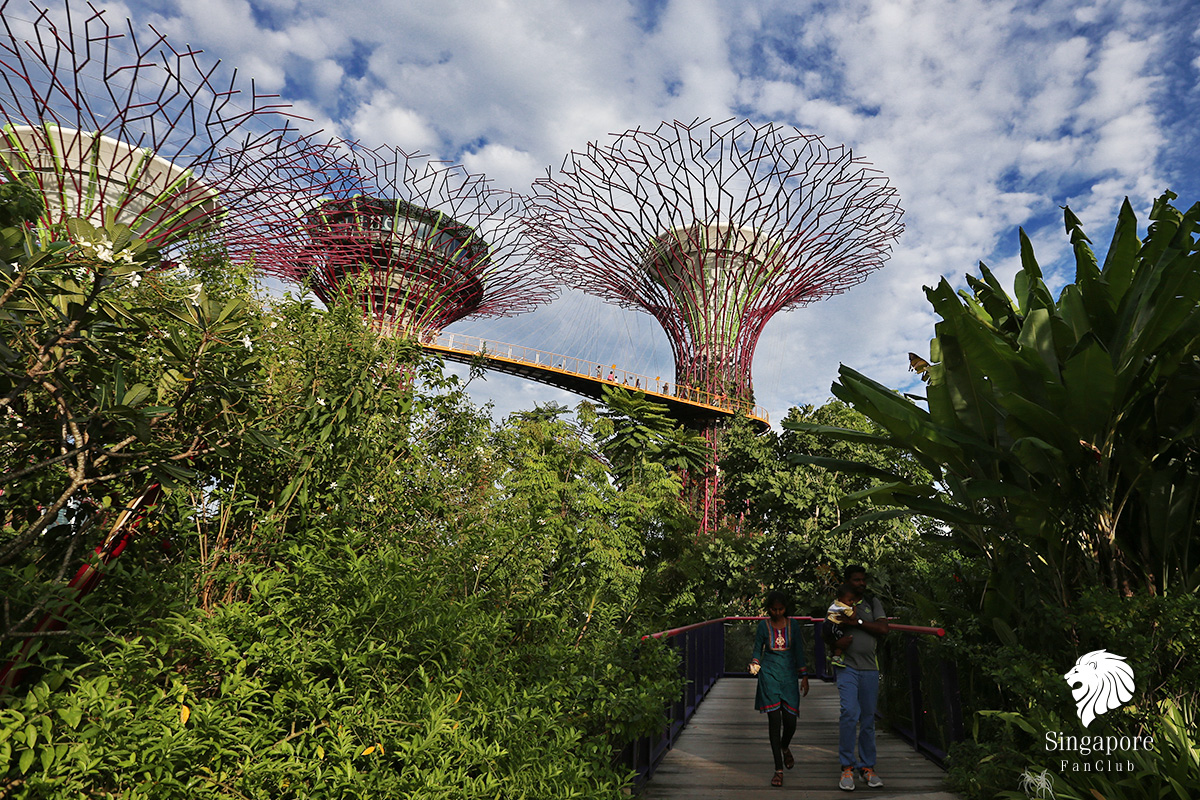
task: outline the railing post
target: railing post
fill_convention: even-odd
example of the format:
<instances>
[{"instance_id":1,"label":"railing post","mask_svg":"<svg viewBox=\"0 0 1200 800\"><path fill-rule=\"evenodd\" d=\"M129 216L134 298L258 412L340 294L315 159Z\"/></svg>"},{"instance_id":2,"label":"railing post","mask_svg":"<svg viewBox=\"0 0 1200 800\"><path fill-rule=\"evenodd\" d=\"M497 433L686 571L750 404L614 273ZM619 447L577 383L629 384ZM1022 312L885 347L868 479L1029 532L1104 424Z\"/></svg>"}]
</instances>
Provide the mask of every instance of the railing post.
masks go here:
<instances>
[{"instance_id":1,"label":"railing post","mask_svg":"<svg viewBox=\"0 0 1200 800\"><path fill-rule=\"evenodd\" d=\"M689 707L689 718L694 712L701 694L702 666L701 660L703 629L692 631L690 659L691 663L689 687L690 700Z\"/></svg>"},{"instance_id":2,"label":"railing post","mask_svg":"<svg viewBox=\"0 0 1200 800\"><path fill-rule=\"evenodd\" d=\"M710 640L711 648L709 667L710 677L709 687L713 685L724 670L724 622L711 626Z\"/></svg>"},{"instance_id":3,"label":"railing post","mask_svg":"<svg viewBox=\"0 0 1200 800\"><path fill-rule=\"evenodd\" d=\"M694 631L689 631L688 636L688 684L686 688L688 699L685 711L689 717L696 707L696 703L698 684L698 678L697 671L698 667L697 648L699 638Z\"/></svg>"},{"instance_id":4,"label":"railing post","mask_svg":"<svg viewBox=\"0 0 1200 800\"><path fill-rule=\"evenodd\" d=\"M924 706L921 685L921 668L917 641L914 635L905 633L905 658L909 689L910 706L912 718L914 749L919 751L924 743L924 729L923 710Z\"/></svg>"},{"instance_id":5,"label":"railing post","mask_svg":"<svg viewBox=\"0 0 1200 800\"><path fill-rule=\"evenodd\" d=\"M961 741L965 738L965 733L962 716L961 700L956 667L952 661L941 659L940 664L946 707L946 715L948 739L947 748L950 743Z\"/></svg>"},{"instance_id":6,"label":"railing post","mask_svg":"<svg viewBox=\"0 0 1200 800\"><path fill-rule=\"evenodd\" d=\"M687 676L686 637L682 643L679 642L680 636L673 639L674 648L679 656L679 675L685 681L684 690L677 698L673 706L672 721L669 738L669 744L673 744L679 730L686 719L686 682Z\"/></svg>"},{"instance_id":7,"label":"railing post","mask_svg":"<svg viewBox=\"0 0 1200 800\"><path fill-rule=\"evenodd\" d=\"M824 640L823 633L824 620L815 621L813 628L814 634L814 673L820 678L833 677L829 674L827 653Z\"/></svg>"}]
</instances>

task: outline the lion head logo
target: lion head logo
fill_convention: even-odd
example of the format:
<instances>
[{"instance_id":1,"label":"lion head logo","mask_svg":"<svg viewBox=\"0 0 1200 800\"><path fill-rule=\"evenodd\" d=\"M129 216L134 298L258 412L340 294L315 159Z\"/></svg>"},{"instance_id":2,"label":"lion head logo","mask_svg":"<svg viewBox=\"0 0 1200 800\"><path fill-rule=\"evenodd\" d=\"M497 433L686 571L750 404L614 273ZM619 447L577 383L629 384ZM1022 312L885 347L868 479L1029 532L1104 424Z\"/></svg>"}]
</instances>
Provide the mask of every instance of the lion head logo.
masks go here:
<instances>
[{"instance_id":1,"label":"lion head logo","mask_svg":"<svg viewBox=\"0 0 1200 800\"><path fill-rule=\"evenodd\" d=\"M1071 688L1081 722L1086 727L1098 716L1119 707L1132 699L1134 688L1134 673L1124 658L1101 649L1079 657L1074 667L1063 676Z\"/></svg>"}]
</instances>

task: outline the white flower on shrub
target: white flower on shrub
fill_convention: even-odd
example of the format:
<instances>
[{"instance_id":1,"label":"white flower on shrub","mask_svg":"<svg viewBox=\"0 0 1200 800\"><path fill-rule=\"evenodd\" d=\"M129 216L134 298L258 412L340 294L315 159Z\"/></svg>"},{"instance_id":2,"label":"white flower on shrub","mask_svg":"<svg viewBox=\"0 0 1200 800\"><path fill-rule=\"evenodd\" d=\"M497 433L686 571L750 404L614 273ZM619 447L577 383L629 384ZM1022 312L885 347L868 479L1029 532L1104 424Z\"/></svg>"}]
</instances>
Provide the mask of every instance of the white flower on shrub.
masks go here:
<instances>
[{"instance_id":1,"label":"white flower on shrub","mask_svg":"<svg viewBox=\"0 0 1200 800\"><path fill-rule=\"evenodd\" d=\"M134 263L134 252L130 250L114 251L114 242L106 238L102 238L97 241L86 241L80 243L80 248L100 262L111 264L121 263L130 264Z\"/></svg>"}]
</instances>

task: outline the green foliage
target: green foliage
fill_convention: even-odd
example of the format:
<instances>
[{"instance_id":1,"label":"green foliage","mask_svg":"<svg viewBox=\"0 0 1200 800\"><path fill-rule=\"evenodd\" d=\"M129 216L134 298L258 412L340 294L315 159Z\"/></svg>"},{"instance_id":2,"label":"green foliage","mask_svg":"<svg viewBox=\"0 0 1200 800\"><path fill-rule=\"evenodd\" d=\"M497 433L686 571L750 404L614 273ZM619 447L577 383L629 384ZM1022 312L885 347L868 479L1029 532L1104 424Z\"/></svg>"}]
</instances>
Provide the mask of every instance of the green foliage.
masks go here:
<instances>
[{"instance_id":1,"label":"green foliage","mask_svg":"<svg viewBox=\"0 0 1200 800\"><path fill-rule=\"evenodd\" d=\"M1099 582L1115 590L1194 591L1200 583L1200 557L1192 546L1200 491L1196 402L1200 381L1200 258L1194 238L1200 203L1184 214L1172 207L1170 193L1156 201L1148 234L1139 242L1136 219L1125 202L1105 262L1100 266L1071 210L1064 212L1076 259L1075 280L1053 301L1024 233L1015 299L1008 296L985 266L980 279L968 278L972 291L956 294L945 280L926 292L940 318L931 347L927 410L844 366L833 391L887 431L878 442L905 448L945 484L948 496L898 475L860 497L905 507L953 525L959 537L1000 576L987 594L985 615L1010 618L1040 594L1021 587L1035 586L1063 605L1082 587Z\"/></svg>"},{"instance_id":2,"label":"green foliage","mask_svg":"<svg viewBox=\"0 0 1200 800\"><path fill-rule=\"evenodd\" d=\"M651 731L661 718L661 695L675 683L669 653L655 646L636 651L606 635L582 642L561 633L554 604L522 600L515 614L497 611L498 594L466 595L438 569L424 569L400 546L368 547L362 537L347 537L315 550L301 542L269 568L251 570L249 597L202 612L185 602L186 585L163 586L178 599L147 628L145 616L129 635L89 638L74 665L61 665L0 714L0 756L10 764L8 777L22 786L16 796L70 796L99 791L127 797L291 797L371 795L395 797L613 797L623 777L609 766L614 740Z\"/></svg>"},{"instance_id":3,"label":"green foliage","mask_svg":"<svg viewBox=\"0 0 1200 800\"><path fill-rule=\"evenodd\" d=\"M13 797L71 797L97 792L130 797L618 797L627 777L613 758L630 738L659 730L666 700L679 688L675 656L656 643L638 643L675 605L674 555L696 535L674 472L653 459L639 462L618 488L595 442L609 421L582 407L578 425L544 409L497 426L411 341L378 337L350 302L323 312L293 298L262 305L245 268L227 264L211 243L197 242L185 268L151 272L155 257L120 229L74 226L74 245L37 246L17 231L6 264L5 344L20 424L40 432L2 445L34 468L5 476L5 542L20 541L3 576L11 590L0 652L29 662L32 680L9 693L0 712L0 786ZM73 602L63 586L119 509L148 476L169 480L169 490L111 573L83 602ZM28 400L43 387L18 383L37 352L48 353L70 410ZM29 534L29 511L73 476L83 479L43 529ZM70 623L64 636L29 636L37 618L53 607ZM63 443L95 442L82 467L53 460ZM59 435L65 413L80 435ZM56 343L46 343L76 319L83 320ZM125 466L119 473L99 469L114 460ZM670 459L669 432L658 452Z\"/></svg>"},{"instance_id":4,"label":"green foliage","mask_svg":"<svg viewBox=\"0 0 1200 800\"><path fill-rule=\"evenodd\" d=\"M641 453L621 485L615 485L610 465L600 448L612 442L614 411L606 409L597 414L587 402L579 405L576 424L564 419L565 407L540 407L534 412L515 415L491 443L504 469L496 478L506 495L506 513L502 519L489 522L488 541L496 543L498 536L511 537L512 545L505 563L491 563L488 575L524 582L562 577L569 580L568 587L593 585L586 598L586 618L602 611L618 615L610 621L625 628L633 618L658 629L674 619L680 593L686 593L686 580L678 570L679 555L696 539L696 522L681 497L681 478L677 472Z\"/></svg>"},{"instance_id":5,"label":"green foliage","mask_svg":"<svg viewBox=\"0 0 1200 800\"><path fill-rule=\"evenodd\" d=\"M1100 586L1086 591L1069 609L1044 608L1041 614L1002 632L968 617L949 620L944 648L958 666L971 738L951 749L950 780L955 789L969 798L989 798L1004 790L1016 790L1022 771L1037 773L1047 767L1055 776L1055 787L1074 787L1086 798L1091 787L1099 789L1105 797L1143 796L1105 786L1105 775L1064 772L1044 746L1045 731L1093 735L1131 735L1138 733L1170 738L1176 735L1163 709L1178 708L1185 719L1200 702L1195 688L1200 684L1200 667L1193 658L1200 629L1200 599L1193 596L1117 596ZM1073 699L1062 676L1079 655L1101 648L1124 655L1135 673L1137 690L1131 704L1097 718L1085 732L1078 723ZM1182 785L1196 786L1195 759L1188 760L1186 745L1168 745L1166 740L1153 753L1127 754L1138 765L1136 772L1156 787L1170 775L1191 775ZM1120 780L1130 774L1112 774Z\"/></svg>"},{"instance_id":6,"label":"green foliage","mask_svg":"<svg viewBox=\"0 0 1200 800\"><path fill-rule=\"evenodd\" d=\"M1200 782L1200 741L1196 733L1196 705L1181 705L1168 698L1154 706L1154 724L1142 729L1142 735L1153 735L1154 747L1113 751L1111 757L1102 753L1100 758L1067 754L1036 752L1025 754L1009 749L993 751L991 760L997 762L989 783L994 786L1018 786L1022 772L1036 774L1047 769L1051 774L1054 797L1069 800L1089 800L1115 798L1122 800L1190 800ZM1045 731L1071 730L1075 720L1044 712L1007 712L994 715L1006 726L1017 732L1015 738L1030 738L1042 742ZM994 797L1023 800L1029 796L1025 791L1005 790L984 794L985 784L956 769L951 780L971 797ZM1107 769L1086 771L1062 770L1062 760L1089 762L1089 767L1099 761ZM1119 761L1121 770L1109 767Z\"/></svg>"},{"instance_id":7,"label":"green foliage","mask_svg":"<svg viewBox=\"0 0 1200 800\"><path fill-rule=\"evenodd\" d=\"M936 620L950 632L941 647L958 668L972 740L955 746L950 757L957 790L975 798L1017 789L1022 769L1045 761L1040 743L1009 721L1037 719L1036 730L1073 718L1074 710L1062 675L1081 653L1104 648L1130 657L1141 692L1131 710L1105 715L1103 723L1163 732L1167 737L1196 705L1197 674L1184 655L1194 651L1200 563L1194 546L1200 486L1196 397L1200 382L1200 262L1195 235L1200 203L1182 214L1167 193L1156 202L1144 238L1127 201L1122 208L1108 252L1101 265L1070 209L1064 219L1075 253L1075 280L1053 299L1027 238L1021 233L1021 265L1011 297L984 265L958 294L944 281L925 292L939 317L926 372L928 408L844 366L832 391L876 424L878 433L802 422L794 428L847 444L899 448L928 471L933 481L855 455L839 466L879 481L845 499L877 505L852 523L876 523L893 515L917 513L942 523L925 537L944 548L911 573L906 603L918 618ZM1106 783L1103 775L1080 782L1072 772L1067 791L1090 797L1143 796L1135 792L1175 792L1166 777L1134 790L1138 777ZM1194 787L1196 775L1172 761L1188 751L1187 743L1138 763L1143 776L1153 770ZM1161 709L1184 709L1174 723L1159 722Z\"/></svg>"},{"instance_id":8,"label":"green foliage","mask_svg":"<svg viewBox=\"0 0 1200 800\"><path fill-rule=\"evenodd\" d=\"M0 229L15 227L36 220L43 209L41 197L35 186L22 181L14 181L0 184Z\"/></svg>"},{"instance_id":9,"label":"green foliage","mask_svg":"<svg viewBox=\"0 0 1200 800\"><path fill-rule=\"evenodd\" d=\"M245 303L236 299L218 307L201 291L154 316L139 306L133 289L159 256L120 224L98 228L78 219L68 224L72 240L40 250L25 236L5 253L0 358L0 406L3 410L4 445L0 447L6 463L22 465L18 473L6 475L2 516L22 518L24 510L42 502L45 512L9 529L12 537L0 547L0 562L11 561L80 492L113 482L187 479L186 460L218 449L244 425L240 411L252 387L253 360L241 358L242 343L236 339L245 324Z\"/></svg>"},{"instance_id":10,"label":"green foliage","mask_svg":"<svg viewBox=\"0 0 1200 800\"><path fill-rule=\"evenodd\" d=\"M683 473L704 474L709 466L711 448L702 435L674 422L666 407L648 400L643 392L631 391L606 385L602 388L604 406L598 413L608 424L596 428L600 449L611 465L618 483L623 486L640 480L648 464L657 463L669 470Z\"/></svg>"},{"instance_id":11,"label":"green foliage","mask_svg":"<svg viewBox=\"0 0 1200 800\"><path fill-rule=\"evenodd\" d=\"M197 460L218 453L253 430L256 360L250 356L244 328L252 319L244 297L216 304L198 287L147 308L150 289L163 283L152 271L161 264L160 253L134 237L128 226L111 222L99 228L83 220L71 220L55 233L59 239L43 247L24 229L5 229L0 287L0 459L13 467L0 478L0 578L8 587L4 636L23 630L63 600L62 585L97 542L85 543L100 516L140 493L148 482L176 485L197 479Z\"/></svg>"},{"instance_id":12,"label":"green foliage","mask_svg":"<svg viewBox=\"0 0 1200 800\"><path fill-rule=\"evenodd\" d=\"M784 433L758 432L748 420L737 420L723 438L721 466L726 513L741 520L743 534L724 536L710 544L705 555L705 571L722 596L736 599L740 611L756 610L762 590L773 587L789 592L803 610L824 605L841 579L841 569L849 563L871 564L873 591L894 599L893 585L903 582L903 574L914 560L909 551L917 532L910 520L892 518L852 528L845 526L841 499L875 485L877 480L856 470L843 470L842 463L866 462L880 469L921 471L913 465L904 463L898 453L851 441L831 441L815 435L806 425L818 430L832 426L860 430L866 439L875 436L868 419L836 400L820 407L792 408L783 423Z\"/></svg>"}]
</instances>

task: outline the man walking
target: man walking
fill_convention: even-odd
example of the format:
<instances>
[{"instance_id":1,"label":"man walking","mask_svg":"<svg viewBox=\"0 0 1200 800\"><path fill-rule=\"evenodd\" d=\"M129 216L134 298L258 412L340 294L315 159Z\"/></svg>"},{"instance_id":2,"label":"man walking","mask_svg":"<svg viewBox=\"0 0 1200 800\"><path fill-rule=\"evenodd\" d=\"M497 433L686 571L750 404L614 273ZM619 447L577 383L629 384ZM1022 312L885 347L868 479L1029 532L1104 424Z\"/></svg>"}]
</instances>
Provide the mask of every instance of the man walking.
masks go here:
<instances>
[{"instance_id":1,"label":"man walking","mask_svg":"<svg viewBox=\"0 0 1200 800\"><path fill-rule=\"evenodd\" d=\"M839 755L842 771L839 788L848 791L855 790L854 766L858 768L864 781L872 789L884 785L875 772L876 754L875 717L879 688L879 670L876 652L877 637L885 635L889 629L879 598L865 599L867 575L863 565L851 565L844 569L844 579L854 590L854 611L846 617L848 633L837 644L842 649L845 666L835 670L840 704L839 735ZM857 758L855 749L857 739Z\"/></svg>"}]
</instances>

